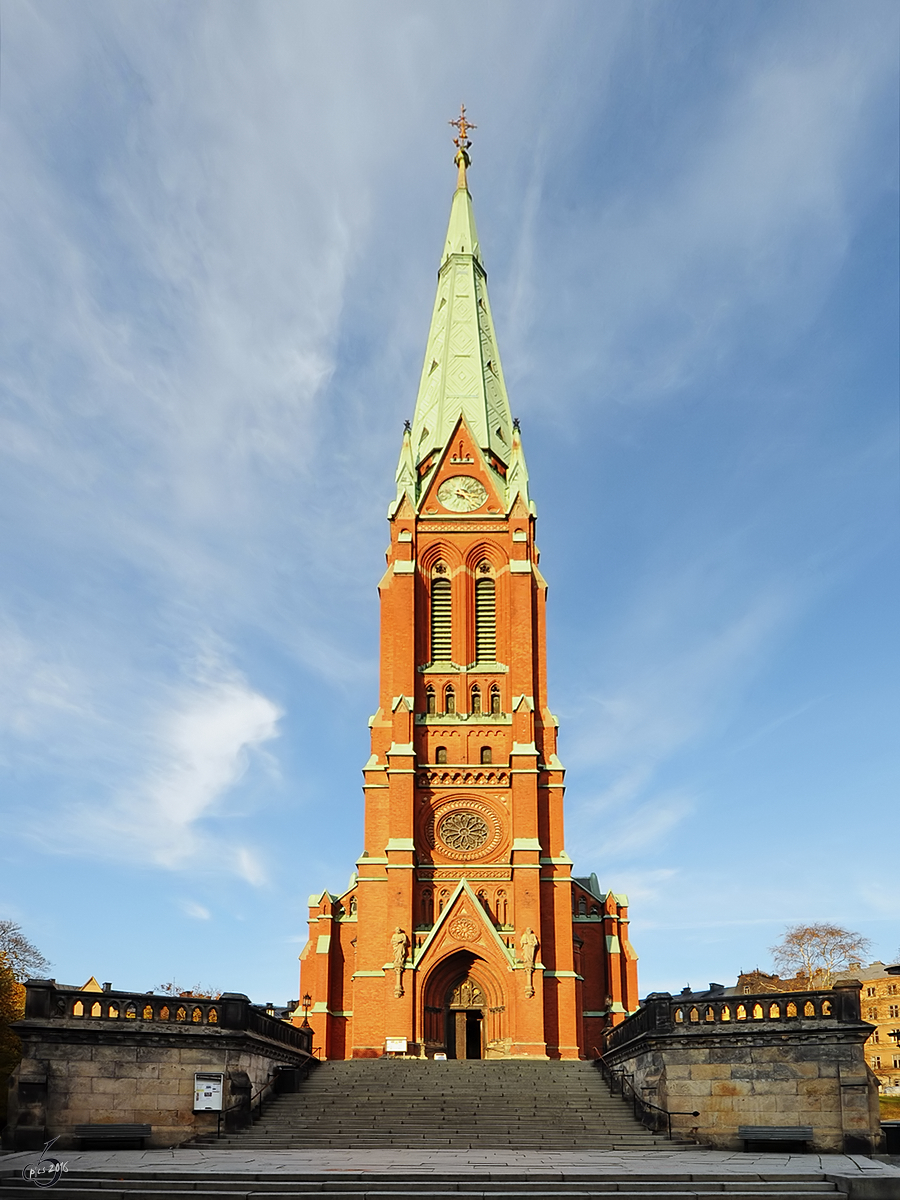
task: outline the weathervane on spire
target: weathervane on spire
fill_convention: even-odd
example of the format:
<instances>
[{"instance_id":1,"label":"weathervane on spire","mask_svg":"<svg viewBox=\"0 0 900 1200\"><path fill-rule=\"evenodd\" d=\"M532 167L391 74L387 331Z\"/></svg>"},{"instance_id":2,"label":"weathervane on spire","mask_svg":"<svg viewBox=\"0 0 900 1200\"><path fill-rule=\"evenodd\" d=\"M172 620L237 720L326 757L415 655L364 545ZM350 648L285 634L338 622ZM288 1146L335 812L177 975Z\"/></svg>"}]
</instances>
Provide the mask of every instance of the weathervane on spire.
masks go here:
<instances>
[{"instance_id":1,"label":"weathervane on spire","mask_svg":"<svg viewBox=\"0 0 900 1200\"><path fill-rule=\"evenodd\" d=\"M457 153L454 160L458 167L458 189L467 190L466 168L471 164L468 152L471 142L467 135L469 130L477 128L475 124L467 120L465 104L461 104L460 117L448 122L458 130L459 136L453 139L454 144L457 148Z\"/></svg>"}]
</instances>

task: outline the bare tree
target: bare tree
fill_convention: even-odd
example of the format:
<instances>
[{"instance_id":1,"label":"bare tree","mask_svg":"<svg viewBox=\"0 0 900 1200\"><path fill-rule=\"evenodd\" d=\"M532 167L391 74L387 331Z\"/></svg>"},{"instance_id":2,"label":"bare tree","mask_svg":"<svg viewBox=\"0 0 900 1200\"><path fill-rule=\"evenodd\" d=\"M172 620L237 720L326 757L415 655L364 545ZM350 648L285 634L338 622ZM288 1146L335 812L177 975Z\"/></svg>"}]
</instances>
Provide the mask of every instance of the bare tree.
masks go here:
<instances>
[{"instance_id":1,"label":"bare tree","mask_svg":"<svg viewBox=\"0 0 900 1200\"><path fill-rule=\"evenodd\" d=\"M8 919L0 919L0 954L4 955L7 964L17 981L23 981L30 977L40 977L48 971L51 964L23 934L19 925Z\"/></svg>"},{"instance_id":2,"label":"bare tree","mask_svg":"<svg viewBox=\"0 0 900 1200\"><path fill-rule=\"evenodd\" d=\"M221 989L198 983L191 988L186 988L179 982L174 980L160 984L151 990L155 993L181 998L190 998L219 999L221 995Z\"/></svg>"},{"instance_id":3,"label":"bare tree","mask_svg":"<svg viewBox=\"0 0 900 1200\"><path fill-rule=\"evenodd\" d=\"M788 926L780 942L769 948L777 969L784 976L793 973L798 983L811 988L830 988L837 976L862 966L869 952L871 941L858 933L827 923L817 923L809 925L800 924Z\"/></svg>"}]
</instances>

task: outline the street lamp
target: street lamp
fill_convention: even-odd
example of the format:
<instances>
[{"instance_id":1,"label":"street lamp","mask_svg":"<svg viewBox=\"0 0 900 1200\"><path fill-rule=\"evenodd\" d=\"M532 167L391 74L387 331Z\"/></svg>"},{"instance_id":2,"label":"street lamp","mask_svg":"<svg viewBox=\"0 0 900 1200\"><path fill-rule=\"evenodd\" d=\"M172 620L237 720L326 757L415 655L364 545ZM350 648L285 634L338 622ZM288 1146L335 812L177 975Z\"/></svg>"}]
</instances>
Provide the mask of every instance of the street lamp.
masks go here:
<instances>
[{"instance_id":1,"label":"street lamp","mask_svg":"<svg viewBox=\"0 0 900 1200\"><path fill-rule=\"evenodd\" d=\"M308 992L303 995L301 1003L304 1013L304 1019L301 1028L311 1028L308 1019L308 1011L312 1004L312 1000L311 996Z\"/></svg>"}]
</instances>

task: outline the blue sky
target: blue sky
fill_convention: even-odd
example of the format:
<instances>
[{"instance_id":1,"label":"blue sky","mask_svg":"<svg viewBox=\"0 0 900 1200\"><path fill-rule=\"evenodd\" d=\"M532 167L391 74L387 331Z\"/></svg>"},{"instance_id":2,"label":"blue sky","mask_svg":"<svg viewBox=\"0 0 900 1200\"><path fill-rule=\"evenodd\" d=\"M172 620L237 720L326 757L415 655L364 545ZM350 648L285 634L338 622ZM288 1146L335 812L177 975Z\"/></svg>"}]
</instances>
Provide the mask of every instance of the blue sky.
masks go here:
<instances>
[{"instance_id":1,"label":"blue sky","mask_svg":"<svg viewBox=\"0 0 900 1200\"><path fill-rule=\"evenodd\" d=\"M832 920L871 936L874 956L891 959L900 947L898 691L898 8L894 3L711 2L417 3L5 1L2 5L0 547L0 914L18 920L66 983L96 977L142 991L173 977L280 1002L295 997L309 892L344 889L362 843L361 775L377 684L377 595L403 419L411 416L455 175L448 123L463 99L476 125L470 179L512 408L522 422L549 598L550 689L568 773L567 843L577 869L630 896L642 991L704 985L762 965L786 922Z\"/></svg>"}]
</instances>

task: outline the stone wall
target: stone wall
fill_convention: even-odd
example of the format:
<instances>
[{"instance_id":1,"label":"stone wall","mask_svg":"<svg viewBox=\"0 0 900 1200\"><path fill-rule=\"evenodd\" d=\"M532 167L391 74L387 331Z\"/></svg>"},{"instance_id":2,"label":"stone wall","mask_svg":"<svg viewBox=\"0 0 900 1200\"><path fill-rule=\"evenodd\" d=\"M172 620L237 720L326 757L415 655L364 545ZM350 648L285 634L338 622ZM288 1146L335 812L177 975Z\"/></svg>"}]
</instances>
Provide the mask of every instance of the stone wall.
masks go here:
<instances>
[{"instance_id":1,"label":"stone wall","mask_svg":"<svg viewBox=\"0 0 900 1200\"><path fill-rule=\"evenodd\" d=\"M607 1066L628 1076L640 1097L672 1113L673 1131L694 1137L698 1142L719 1148L742 1149L738 1126L813 1126L815 1150L866 1153L878 1148L880 1136L876 1079L866 1066L863 1047L871 1028L859 1019L859 986L854 984L829 991L728 996L720 992L676 997L656 996L612 1034L603 1058Z\"/></svg>"},{"instance_id":2,"label":"stone wall","mask_svg":"<svg viewBox=\"0 0 900 1200\"><path fill-rule=\"evenodd\" d=\"M215 1112L193 1113L194 1072L212 1072L224 1074L223 1129L250 1124L252 1108L275 1087L279 1071L310 1064L310 1035L265 1015L240 994L227 994L218 1001L188 1002L121 992L81 993L58 989L49 981L31 981L28 986L25 1018L13 1027L23 1043L23 1058L11 1080L8 1123L3 1142L8 1149L38 1149L50 1138L59 1137L59 1148L75 1148L74 1127L79 1124L142 1123L153 1127L146 1146L165 1147L182 1144L201 1133L216 1131L220 1118Z\"/></svg>"}]
</instances>

